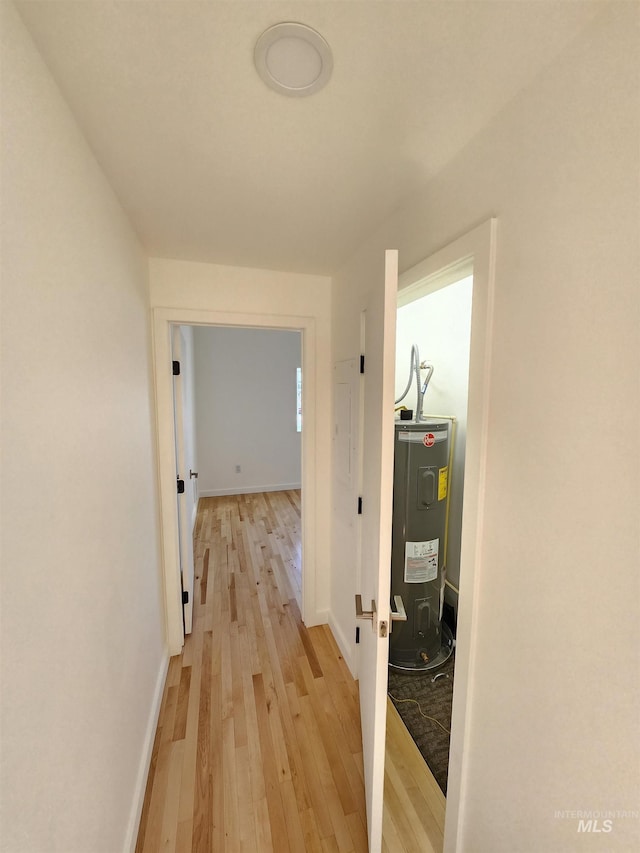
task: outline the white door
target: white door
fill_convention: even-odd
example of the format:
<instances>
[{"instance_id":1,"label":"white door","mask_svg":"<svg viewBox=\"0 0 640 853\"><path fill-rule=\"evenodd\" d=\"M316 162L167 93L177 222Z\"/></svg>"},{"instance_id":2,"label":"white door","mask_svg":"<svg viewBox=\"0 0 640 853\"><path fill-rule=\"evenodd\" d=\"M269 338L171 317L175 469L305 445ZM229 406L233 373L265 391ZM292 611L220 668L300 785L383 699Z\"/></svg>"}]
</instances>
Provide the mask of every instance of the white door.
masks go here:
<instances>
[{"instance_id":1,"label":"white door","mask_svg":"<svg viewBox=\"0 0 640 853\"><path fill-rule=\"evenodd\" d=\"M174 371L174 380L173 384L176 457L176 478L178 484L182 483L182 487L177 487L177 501L180 567L183 599L183 614L185 634L191 633L193 617L194 563L192 514L192 474L197 475L190 468L191 460L187 459L185 436L185 423L188 419L185 409L186 399L184 383L186 348L184 344L181 328L177 326L172 326L172 360L179 365L178 372Z\"/></svg>"},{"instance_id":2,"label":"white door","mask_svg":"<svg viewBox=\"0 0 640 853\"><path fill-rule=\"evenodd\" d=\"M364 370L363 469L362 553L360 591L364 611L374 611L370 621L359 621L360 635L359 683L369 844L370 853L381 851L384 775L389 615L394 433L395 336L397 301L398 252L389 249L385 254L385 267L370 294L365 310L365 359Z\"/></svg>"}]
</instances>

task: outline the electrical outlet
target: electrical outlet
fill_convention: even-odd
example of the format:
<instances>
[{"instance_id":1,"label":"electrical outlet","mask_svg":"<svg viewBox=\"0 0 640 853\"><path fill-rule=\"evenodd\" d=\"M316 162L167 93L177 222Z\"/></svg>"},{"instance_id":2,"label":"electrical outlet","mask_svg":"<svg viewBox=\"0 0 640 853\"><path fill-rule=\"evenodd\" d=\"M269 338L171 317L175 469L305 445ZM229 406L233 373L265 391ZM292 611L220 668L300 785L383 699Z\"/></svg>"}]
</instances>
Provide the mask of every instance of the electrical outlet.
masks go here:
<instances>
[{"instance_id":1,"label":"electrical outlet","mask_svg":"<svg viewBox=\"0 0 640 853\"><path fill-rule=\"evenodd\" d=\"M241 473L241 467L238 463L235 467L235 472L237 473Z\"/></svg>"}]
</instances>

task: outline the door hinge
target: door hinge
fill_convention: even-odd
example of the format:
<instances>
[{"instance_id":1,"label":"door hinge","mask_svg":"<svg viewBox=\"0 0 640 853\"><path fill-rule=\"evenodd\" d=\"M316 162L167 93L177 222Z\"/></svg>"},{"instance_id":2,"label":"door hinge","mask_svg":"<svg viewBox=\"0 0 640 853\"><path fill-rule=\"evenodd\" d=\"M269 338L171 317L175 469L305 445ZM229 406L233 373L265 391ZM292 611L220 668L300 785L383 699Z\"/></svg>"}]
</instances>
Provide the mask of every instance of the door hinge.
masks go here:
<instances>
[{"instance_id":1,"label":"door hinge","mask_svg":"<svg viewBox=\"0 0 640 853\"><path fill-rule=\"evenodd\" d=\"M363 501L362 497L358 497L357 508L357 514L362 515L363 511Z\"/></svg>"},{"instance_id":2,"label":"door hinge","mask_svg":"<svg viewBox=\"0 0 640 853\"><path fill-rule=\"evenodd\" d=\"M174 376L179 376L181 372L180 362L174 360L172 363L172 371Z\"/></svg>"},{"instance_id":3,"label":"door hinge","mask_svg":"<svg viewBox=\"0 0 640 853\"><path fill-rule=\"evenodd\" d=\"M360 629L358 625L356 628L356 638L355 640L356 644L359 644L360 640Z\"/></svg>"},{"instance_id":4,"label":"door hinge","mask_svg":"<svg viewBox=\"0 0 640 853\"><path fill-rule=\"evenodd\" d=\"M189 592L185 590L182 593L182 603L184 604L188 604L189 602Z\"/></svg>"},{"instance_id":5,"label":"door hinge","mask_svg":"<svg viewBox=\"0 0 640 853\"><path fill-rule=\"evenodd\" d=\"M182 495L185 491L185 483L183 479L177 478L177 493Z\"/></svg>"},{"instance_id":6,"label":"door hinge","mask_svg":"<svg viewBox=\"0 0 640 853\"><path fill-rule=\"evenodd\" d=\"M361 355L360 356L360 374L364 374L365 370L365 355L363 354Z\"/></svg>"}]
</instances>

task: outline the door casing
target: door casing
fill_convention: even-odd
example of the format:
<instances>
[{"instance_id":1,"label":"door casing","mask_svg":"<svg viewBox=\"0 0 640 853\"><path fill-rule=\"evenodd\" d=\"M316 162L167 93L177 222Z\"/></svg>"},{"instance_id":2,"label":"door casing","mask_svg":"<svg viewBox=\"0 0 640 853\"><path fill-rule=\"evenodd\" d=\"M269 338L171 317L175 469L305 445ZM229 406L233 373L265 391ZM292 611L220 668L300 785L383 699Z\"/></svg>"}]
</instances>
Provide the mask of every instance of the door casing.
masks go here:
<instances>
[{"instance_id":1,"label":"door casing","mask_svg":"<svg viewBox=\"0 0 640 853\"><path fill-rule=\"evenodd\" d=\"M325 620L317 611L316 590L315 486L316 380L316 334L314 317L302 316L224 312L196 309L159 307L152 309L152 336L156 418L162 576L165 605L166 639L169 656L180 654L184 642L175 473L176 469L175 434L173 411L173 382L171 358L171 327L175 325L212 326L292 330L301 332L302 348L304 428L302 434L302 593L301 611L303 620L309 626Z\"/></svg>"}]
</instances>

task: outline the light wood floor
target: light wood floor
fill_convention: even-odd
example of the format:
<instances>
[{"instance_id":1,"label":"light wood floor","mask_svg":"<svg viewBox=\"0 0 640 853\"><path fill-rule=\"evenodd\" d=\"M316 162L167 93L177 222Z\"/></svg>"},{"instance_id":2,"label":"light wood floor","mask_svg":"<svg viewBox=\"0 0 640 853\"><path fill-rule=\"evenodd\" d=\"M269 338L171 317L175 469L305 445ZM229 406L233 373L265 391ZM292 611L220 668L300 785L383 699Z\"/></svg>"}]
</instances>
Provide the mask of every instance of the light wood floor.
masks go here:
<instances>
[{"instance_id":1,"label":"light wood floor","mask_svg":"<svg viewBox=\"0 0 640 853\"><path fill-rule=\"evenodd\" d=\"M135 853L174 851L282 853L367 851L366 822L357 683L352 679L327 626L305 629L298 607L301 577L300 492L288 491L251 495L200 499L195 536L196 572L193 633L187 637L182 654L170 660ZM392 853L441 853L444 812L443 797L391 703L388 716L383 850Z\"/></svg>"},{"instance_id":2,"label":"light wood floor","mask_svg":"<svg viewBox=\"0 0 640 853\"><path fill-rule=\"evenodd\" d=\"M442 853L444 832L445 798L392 702L387 700L387 715L382 853Z\"/></svg>"},{"instance_id":3,"label":"light wood floor","mask_svg":"<svg viewBox=\"0 0 640 853\"><path fill-rule=\"evenodd\" d=\"M300 492L289 491L252 495L201 499L196 529L196 586L193 633L188 637L182 654L170 660L136 851L140 853L163 851L253 851L257 853L315 851L367 851L366 822L357 688L327 627L304 628L296 600L300 579Z\"/></svg>"}]
</instances>

